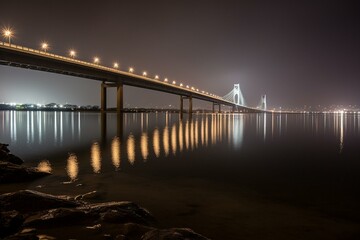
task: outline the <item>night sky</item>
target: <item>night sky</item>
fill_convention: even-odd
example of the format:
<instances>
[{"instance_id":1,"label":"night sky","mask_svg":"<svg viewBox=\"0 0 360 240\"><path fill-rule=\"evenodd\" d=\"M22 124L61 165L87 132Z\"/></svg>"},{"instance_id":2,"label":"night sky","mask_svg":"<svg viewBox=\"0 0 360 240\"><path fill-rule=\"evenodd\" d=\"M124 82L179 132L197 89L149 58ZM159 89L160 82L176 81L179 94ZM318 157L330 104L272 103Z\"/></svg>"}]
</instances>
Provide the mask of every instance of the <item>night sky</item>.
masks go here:
<instances>
[{"instance_id":1,"label":"night sky","mask_svg":"<svg viewBox=\"0 0 360 240\"><path fill-rule=\"evenodd\" d=\"M13 0L2 2L0 10L0 25L12 27L15 32L13 43L38 49L42 40L48 41L52 52L66 56L70 48L77 49L79 59L91 61L94 56L99 56L103 65L110 65L117 60L123 69L133 66L138 74L145 70L152 76L156 74L215 93L221 96L229 92L235 83L239 82L247 104L251 106L257 105L262 94L267 94L269 107L301 107L305 105L360 104L360 7L357 1L332 0L292 1L224 1L183 0L179 1L135 1L54 1L34 0L24 1ZM0 66L0 102L13 102L93 104L100 105L100 82L95 81L35 71ZM179 105L178 96L147 90L125 87L125 107L141 106L145 107ZM200 101L195 101L195 106L211 106ZM115 98L110 94L110 105L115 104Z\"/></svg>"}]
</instances>

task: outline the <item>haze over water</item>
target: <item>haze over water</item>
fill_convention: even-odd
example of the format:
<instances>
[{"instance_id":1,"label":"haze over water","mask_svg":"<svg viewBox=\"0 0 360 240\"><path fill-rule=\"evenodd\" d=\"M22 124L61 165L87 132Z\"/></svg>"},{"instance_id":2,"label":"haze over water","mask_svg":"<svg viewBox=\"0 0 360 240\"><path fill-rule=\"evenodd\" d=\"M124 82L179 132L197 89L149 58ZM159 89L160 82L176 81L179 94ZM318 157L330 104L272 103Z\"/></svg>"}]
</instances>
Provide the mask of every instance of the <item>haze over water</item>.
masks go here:
<instances>
[{"instance_id":1,"label":"haze over water","mask_svg":"<svg viewBox=\"0 0 360 240\"><path fill-rule=\"evenodd\" d=\"M64 112L1 111L0 116L0 142L9 143L11 151L25 160L25 164L52 171L53 175L26 186L30 188L50 193L75 195L98 190L97 201L131 200L149 209L164 225L188 227L213 239L257 239L287 238L295 229L308 229L299 233L299 237L311 239L321 235L333 239L340 235L350 237L357 236L360 222L359 192L360 148L360 114L193 114L191 121L186 114L182 121L176 113L125 113L121 122L115 114Z\"/></svg>"}]
</instances>

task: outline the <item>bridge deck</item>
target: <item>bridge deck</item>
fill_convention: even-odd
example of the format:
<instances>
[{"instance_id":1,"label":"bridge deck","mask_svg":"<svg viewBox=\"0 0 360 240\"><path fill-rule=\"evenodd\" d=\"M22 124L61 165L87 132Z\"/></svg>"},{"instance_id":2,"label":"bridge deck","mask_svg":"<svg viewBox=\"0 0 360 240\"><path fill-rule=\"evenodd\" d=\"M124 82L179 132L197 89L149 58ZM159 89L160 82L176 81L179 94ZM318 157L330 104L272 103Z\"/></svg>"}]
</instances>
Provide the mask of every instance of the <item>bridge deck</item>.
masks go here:
<instances>
[{"instance_id":1,"label":"bridge deck","mask_svg":"<svg viewBox=\"0 0 360 240\"><path fill-rule=\"evenodd\" d=\"M182 96L190 97L219 104L230 106L235 106L250 111L262 111L262 110L236 105L232 102L221 98L221 97L208 94L204 91L188 88L171 83L162 81L148 77L129 72L122 71L118 69L104 66L76 59L38 50L12 44L10 46L8 43L0 42L0 64L5 65L30 69L56 73L101 81L105 82L120 83L126 85L138 87L165 92Z\"/></svg>"}]
</instances>

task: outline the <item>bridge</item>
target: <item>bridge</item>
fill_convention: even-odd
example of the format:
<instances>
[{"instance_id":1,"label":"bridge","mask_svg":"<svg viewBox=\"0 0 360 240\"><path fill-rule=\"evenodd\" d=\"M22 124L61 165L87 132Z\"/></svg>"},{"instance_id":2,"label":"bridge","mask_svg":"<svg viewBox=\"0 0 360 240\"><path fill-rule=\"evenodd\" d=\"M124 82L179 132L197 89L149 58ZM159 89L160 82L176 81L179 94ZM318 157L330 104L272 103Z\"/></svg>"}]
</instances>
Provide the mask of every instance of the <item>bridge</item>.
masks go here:
<instances>
[{"instance_id":1,"label":"bridge","mask_svg":"<svg viewBox=\"0 0 360 240\"><path fill-rule=\"evenodd\" d=\"M266 96L262 96L260 104L254 108L246 106L238 83L234 85L234 89L222 97L215 94L173 81L169 81L168 79L160 80L159 76L149 77L146 72L137 75L132 67L127 71L119 70L117 63L112 67L103 66L99 64L99 59L95 58L93 63L80 60L75 58L75 52L71 52L69 57L59 55L48 52L46 48L39 50L13 44L0 41L0 64L3 65L23 68L61 74L101 81L101 111L107 111L107 88L114 87L117 91L116 98L117 112L119 113L123 111L123 86L125 85L143 88L179 95L180 97L180 113L184 113L184 100L188 100L189 104L188 112L192 114L192 100L195 99L203 100L212 103L212 109L214 113L217 105L220 113L222 105L231 107L233 112L267 112L266 105Z\"/></svg>"}]
</instances>

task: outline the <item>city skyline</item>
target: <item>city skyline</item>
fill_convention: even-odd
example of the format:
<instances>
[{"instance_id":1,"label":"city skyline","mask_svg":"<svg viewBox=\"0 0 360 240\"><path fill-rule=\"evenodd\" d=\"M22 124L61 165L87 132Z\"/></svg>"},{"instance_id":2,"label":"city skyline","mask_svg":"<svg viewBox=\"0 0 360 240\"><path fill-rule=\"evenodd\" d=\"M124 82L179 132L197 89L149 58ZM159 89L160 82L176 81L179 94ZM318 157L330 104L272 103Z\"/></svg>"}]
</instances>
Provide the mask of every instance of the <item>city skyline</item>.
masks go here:
<instances>
[{"instance_id":1,"label":"city skyline","mask_svg":"<svg viewBox=\"0 0 360 240\"><path fill-rule=\"evenodd\" d=\"M40 49L40 43L46 40L49 44L49 52L65 55L69 49L76 49L79 59L89 61L98 55L100 64L109 65L116 60L123 69L133 66L137 72L145 71L153 75L157 74L205 89L221 96L227 94L235 83L239 83L248 106L256 106L262 94L267 94L269 107L300 107L305 105L358 104L359 71L356 64L359 59L359 18L352 2L331 1L324 4L319 1L296 3L277 2L272 4L246 1L238 2L228 1L224 4L209 3L204 1L196 2L169 3L161 1L149 3L114 3L107 1L100 5L89 3L84 13L82 2L48 5L43 1L34 1L27 3L13 1L0 10L3 26L11 26L15 32L13 43ZM55 102L99 105L99 83L78 78L0 66L1 84L1 102L37 102L44 103ZM172 105L178 105L178 96L129 87L125 91L125 106L138 106L151 107L163 104L164 98ZM196 101L194 105L205 106L209 104ZM52 12L51 16L44 17L43 12ZM27 11L30 5L36 6L31 12ZM115 97L110 97L110 105L114 103Z\"/></svg>"}]
</instances>

